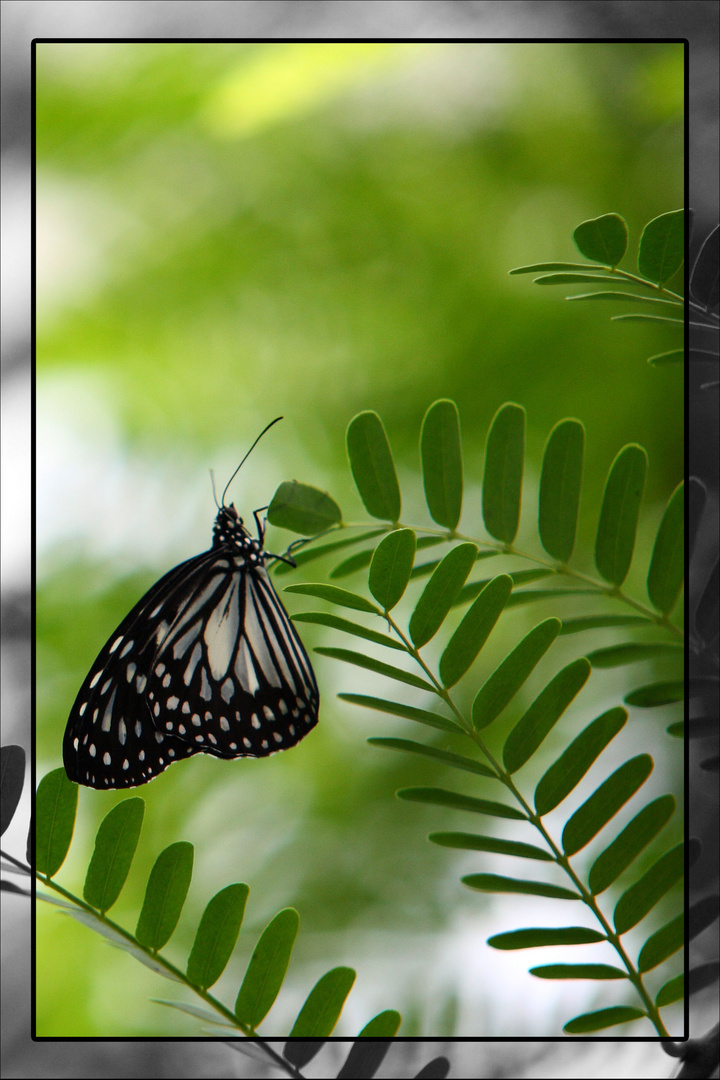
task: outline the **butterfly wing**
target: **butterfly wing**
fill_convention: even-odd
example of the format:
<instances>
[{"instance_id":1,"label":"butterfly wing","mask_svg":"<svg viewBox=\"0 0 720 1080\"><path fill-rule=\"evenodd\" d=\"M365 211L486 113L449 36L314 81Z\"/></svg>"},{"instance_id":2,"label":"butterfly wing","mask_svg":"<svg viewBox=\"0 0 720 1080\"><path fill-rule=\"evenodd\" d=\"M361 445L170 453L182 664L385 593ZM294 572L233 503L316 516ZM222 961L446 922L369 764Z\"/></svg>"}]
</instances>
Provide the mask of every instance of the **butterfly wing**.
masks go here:
<instances>
[{"instance_id":1,"label":"butterfly wing","mask_svg":"<svg viewBox=\"0 0 720 1080\"><path fill-rule=\"evenodd\" d=\"M166 635L171 622L196 593L208 562L215 558L215 552L210 551L184 562L162 577L140 600L115 630L97 657L77 696L69 717L63 742L63 760L68 777L75 782L103 789L137 786L155 777L170 764L199 751L196 745L169 736L156 728L147 701L147 678L159 643Z\"/></svg>"},{"instance_id":2,"label":"butterfly wing","mask_svg":"<svg viewBox=\"0 0 720 1080\"><path fill-rule=\"evenodd\" d=\"M169 737L185 740L195 749L224 758L265 756L297 744L318 722L319 694L312 668L302 643L273 588L264 565L237 564L231 554L219 556L191 601L182 606L158 649L148 674L147 699L156 726Z\"/></svg>"},{"instance_id":3,"label":"butterfly wing","mask_svg":"<svg viewBox=\"0 0 720 1080\"><path fill-rule=\"evenodd\" d=\"M71 780L102 789L137 786L154 778L173 762L201 751L224 758L264 756L295 745L318 721L319 695L311 664L262 564L253 566L216 547L174 568L150 589L117 628L99 654L77 696L67 726L63 746L64 765Z\"/></svg>"}]
</instances>

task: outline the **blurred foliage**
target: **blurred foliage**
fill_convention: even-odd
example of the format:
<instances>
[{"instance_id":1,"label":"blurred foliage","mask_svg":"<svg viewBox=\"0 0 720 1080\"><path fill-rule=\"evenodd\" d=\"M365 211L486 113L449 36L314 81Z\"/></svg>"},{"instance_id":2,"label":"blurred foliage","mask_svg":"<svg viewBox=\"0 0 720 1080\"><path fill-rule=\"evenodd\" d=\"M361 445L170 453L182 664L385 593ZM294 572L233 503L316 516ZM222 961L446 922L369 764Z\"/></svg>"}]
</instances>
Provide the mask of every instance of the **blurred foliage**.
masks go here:
<instances>
[{"instance_id":1,"label":"blurred foliage","mask_svg":"<svg viewBox=\"0 0 720 1080\"><path fill-rule=\"evenodd\" d=\"M509 268L544 259L577 259L571 231L585 218L616 211L627 220L632 238L650 218L683 204L683 45L662 43L494 44L41 44L37 46L38 394L44 405L38 434L42 458L71 443L68 476L53 475L53 497L71 511L82 498L73 540L59 548L52 517L41 517L38 591L38 775L59 764L61 737L71 702L99 647L136 599L167 565L161 538L141 573L137 560L97 540L107 507L95 472L109 439L114 473L132 467L120 507L132 523L138 474L156 485L159 524L173 531L178 560L209 544L212 512L206 490L188 490L208 465L237 462L265 423L282 412L285 430L254 452L237 490L263 476L263 455L283 455L261 499L267 502L279 480L298 479L330 489L350 520L362 513L346 468L344 430L360 409L376 409L384 418L405 494L416 470L421 416L432 399L449 396L460 404L468 498L477 518L485 432L500 403L514 399L528 409L527 482L539 474L541 450L550 427L563 416L579 416L587 428L586 506L597 507L606 471L617 450L628 441L646 446L650 460L646 498L658 511L637 543L648 545L683 465L682 371L651 368L644 358L674 345L659 326L614 324L590 305L583 311L508 275ZM434 763L378 754L364 736L404 732L336 705L335 691L349 687L332 663L318 659L322 723L294 752L259 762L226 763L198 757L143 789L149 811L137 858L146 871L127 883L117 917L139 910L143 883L158 850L182 838L196 845L195 883L187 901L195 926L220 870L252 886L247 927L256 932L275 910L290 903L299 909L306 932L292 965L300 972L299 995L310 987L315 965L353 963L362 1014L400 1000L383 998L387 963L407 953L403 932L420 937L481 913L486 901L462 894L446 853L423 842L424 830L441 827L440 811L397 803L394 790L407 785L436 783L444 771ZM158 990L151 976L57 913L41 912L38 920L38 1035L154 1035L169 1019L146 1000ZM96 824L121 794L80 792L88 845ZM587 550L597 510L582 507L578 549ZM405 995L422 1014L416 973L406 974ZM308 646L329 640L316 627L301 627ZM407 499L407 520L422 503L419 481ZM519 610L510 632L518 639L531 625ZM72 847L80 869L87 860L81 836ZM204 500L203 517L191 525L190 513ZM176 1034L192 1033L178 1013Z\"/></svg>"}]
</instances>

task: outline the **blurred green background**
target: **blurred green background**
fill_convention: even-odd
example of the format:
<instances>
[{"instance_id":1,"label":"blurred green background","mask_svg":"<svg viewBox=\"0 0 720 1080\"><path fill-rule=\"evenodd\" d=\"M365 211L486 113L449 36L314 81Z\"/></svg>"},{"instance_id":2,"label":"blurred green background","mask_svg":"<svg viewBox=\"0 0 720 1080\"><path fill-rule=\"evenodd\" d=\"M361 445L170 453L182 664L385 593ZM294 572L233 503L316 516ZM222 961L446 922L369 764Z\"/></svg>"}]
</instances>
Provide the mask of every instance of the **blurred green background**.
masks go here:
<instances>
[{"instance_id":1,"label":"blurred green background","mask_svg":"<svg viewBox=\"0 0 720 1080\"><path fill-rule=\"evenodd\" d=\"M578 416L587 426L586 482L577 565L590 569L592 536L605 472L622 444L638 441L649 450L648 506L631 583L640 587L658 517L683 471L682 371L647 366L646 356L677 346L673 330L608 321L622 307L563 303L564 290L543 290L506 272L515 265L547 260L581 261L570 236L580 220L614 211L627 218L631 240L624 266L632 270L641 228L652 217L683 205L683 47L658 43L465 44L41 44L37 46L38 776L60 764L62 732L78 686L103 642L144 589L173 564L209 546L214 507L207 469L214 468L220 490L256 434L277 414L287 418L262 441L229 493L245 517L268 502L280 481L295 478L333 492L349 520L364 519L345 461L344 428L357 411L373 407L384 419L399 468L408 525L427 520L417 473L419 426L427 406L440 396L457 400L463 430L467 496L463 527L480 535L479 488L486 428L501 403L516 400L528 411L527 482L521 535L533 535L532 494L547 432L562 416ZM186 909L167 955L182 964L206 900L229 881L246 880L252 889L236 957L216 990L231 1002L259 931L280 906L295 905L302 924L289 983L301 997L275 1008L265 1030L282 1035L316 977L338 963L360 972L337 1034L351 1034L381 1008L399 1008L407 1019L400 1034L518 1034L497 981L508 979L507 999L536 990L526 970L485 948L487 934L529 923L521 907L467 893L457 870L479 866L424 842L428 829L469 827L444 811L398 803L393 794L401 785L456 781L433 766L367 747L366 735L406 733L401 720L363 714L334 700L337 690L367 690L367 681L318 659L322 723L294 751L260 762L193 758L138 791L149 804L135 868L113 915L130 926L155 855L177 838L196 844L195 874ZM38 905L37 1033L48 1036L197 1035L197 1023L147 1001L167 992L154 976L71 920ZM97 822L122 795L81 790L77 837L59 879L79 892ZM492 648L496 663L538 618L518 608ZM570 638L527 693L589 644ZM658 794L675 782L676 766L656 767ZM609 705L621 700L625 671L606 683ZM267 549L281 552L292 537L269 530ZM542 1009L522 1034L550 1033ZM305 642L343 645L302 624ZM470 1011L453 1021L449 987ZM496 1004L483 997L490 961ZM577 986L551 991L576 1001ZM289 610L311 607L289 596Z\"/></svg>"}]
</instances>

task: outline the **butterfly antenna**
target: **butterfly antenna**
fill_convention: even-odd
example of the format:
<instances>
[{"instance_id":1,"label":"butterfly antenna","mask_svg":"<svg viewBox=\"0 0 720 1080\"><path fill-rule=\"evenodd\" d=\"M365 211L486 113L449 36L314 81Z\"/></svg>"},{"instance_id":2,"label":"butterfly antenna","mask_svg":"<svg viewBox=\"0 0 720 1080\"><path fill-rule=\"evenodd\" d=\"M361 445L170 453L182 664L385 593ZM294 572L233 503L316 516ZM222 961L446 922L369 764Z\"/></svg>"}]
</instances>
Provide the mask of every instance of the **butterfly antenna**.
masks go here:
<instances>
[{"instance_id":1,"label":"butterfly antenna","mask_svg":"<svg viewBox=\"0 0 720 1080\"><path fill-rule=\"evenodd\" d=\"M222 499L221 506L225 505L224 500L228 489L238 472L254 448L267 431L276 423L283 419L281 415L269 423L257 437L230 478L222 494Z\"/></svg>"},{"instance_id":2,"label":"butterfly antenna","mask_svg":"<svg viewBox=\"0 0 720 1080\"><path fill-rule=\"evenodd\" d=\"M213 496L216 506L219 511L221 505L217 503L216 490L214 473L214 469L210 469L211 483L212 484Z\"/></svg>"}]
</instances>

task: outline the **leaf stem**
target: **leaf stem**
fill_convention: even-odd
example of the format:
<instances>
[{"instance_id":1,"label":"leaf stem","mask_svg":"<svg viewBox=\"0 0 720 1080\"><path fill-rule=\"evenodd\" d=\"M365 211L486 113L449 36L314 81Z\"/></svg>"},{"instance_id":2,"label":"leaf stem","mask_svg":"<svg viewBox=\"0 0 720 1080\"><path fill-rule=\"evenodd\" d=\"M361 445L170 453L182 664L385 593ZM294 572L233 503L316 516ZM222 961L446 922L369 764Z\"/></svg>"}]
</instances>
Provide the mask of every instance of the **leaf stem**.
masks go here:
<instances>
[{"instance_id":1,"label":"leaf stem","mask_svg":"<svg viewBox=\"0 0 720 1080\"><path fill-rule=\"evenodd\" d=\"M496 759L481 736L457 706L448 690L441 684L420 654L419 649L414 646L387 611L385 617L391 627L400 639L408 652L419 665L433 684L437 692L456 716L464 732L479 748L500 781L519 805L530 823L538 830L553 856L555 862L571 880L583 902L588 906L601 926L608 941L614 949L628 973L628 978L644 1005L648 1018L662 1038L669 1038L658 1009L643 983L642 977L630 960L620 941L620 937L613 929L600 908L593 894L588 890L570 864L569 859L556 844L546 829L540 816L534 812L514 783L511 776Z\"/></svg>"},{"instance_id":2,"label":"leaf stem","mask_svg":"<svg viewBox=\"0 0 720 1080\"><path fill-rule=\"evenodd\" d=\"M207 991L192 983L183 972L159 953L142 945L132 934L100 912L44 874L36 872L37 879L44 885L52 889L78 908L91 914L115 933L122 937L136 949L142 952L151 960L162 967L177 980L183 984L241 1032L245 1038L259 1046L268 1056L274 1065L296 1080L303 1080L303 1074L280 1054L275 1051L266 1039L258 1035L252 1028L238 1020L234 1013ZM40 892L39 899L45 899Z\"/></svg>"}]
</instances>

